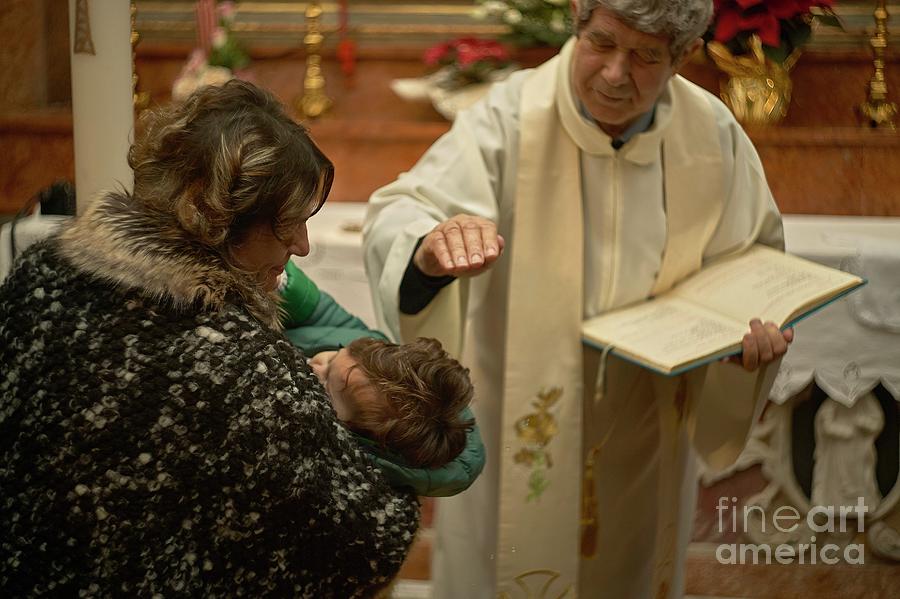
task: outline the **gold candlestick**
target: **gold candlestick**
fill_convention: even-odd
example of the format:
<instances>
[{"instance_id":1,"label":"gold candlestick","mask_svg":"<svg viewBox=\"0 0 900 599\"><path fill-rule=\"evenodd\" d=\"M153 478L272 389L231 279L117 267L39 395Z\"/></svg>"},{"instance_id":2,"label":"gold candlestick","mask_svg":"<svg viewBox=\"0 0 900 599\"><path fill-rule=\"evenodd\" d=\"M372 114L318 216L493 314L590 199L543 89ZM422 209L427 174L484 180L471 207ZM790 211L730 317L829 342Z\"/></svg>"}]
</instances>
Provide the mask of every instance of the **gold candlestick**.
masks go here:
<instances>
[{"instance_id":1,"label":"gold candlestick","mask_svg":"<svg viewBox=\"0 0 900 599\"><path fill-rule=\"evenodd\" d=\"M887 47L888 39L887 21L889 16L886 6L886 0L880 0L874 12L876 27L874 36L869 39L875 55L874 62L875 72L870 82L867 101L859 106L859 112L864 121L864 126L875 128L895 129L894 117L897 113L897 104L888 101L888 92L885 77L885 51Z\"/></svg>"},{"instance_id":2,"label":"gold candlestick","mask_svg":"<svg viewBox=\"0 0 900 599\"><path fill-rule=\"evenodd\" d=\"M320 116L332 105L332 101L325 93L325 80L321 67L321 57L320 52L323 39L320 26L320 19L323 12L319 2L309 2L305 14L307 26L307 32L304 38L307 52L306 65L306 72L304 80L304 93L297 103L297 107L306 117L313 118Z\"/></svg>"}]
</instances>

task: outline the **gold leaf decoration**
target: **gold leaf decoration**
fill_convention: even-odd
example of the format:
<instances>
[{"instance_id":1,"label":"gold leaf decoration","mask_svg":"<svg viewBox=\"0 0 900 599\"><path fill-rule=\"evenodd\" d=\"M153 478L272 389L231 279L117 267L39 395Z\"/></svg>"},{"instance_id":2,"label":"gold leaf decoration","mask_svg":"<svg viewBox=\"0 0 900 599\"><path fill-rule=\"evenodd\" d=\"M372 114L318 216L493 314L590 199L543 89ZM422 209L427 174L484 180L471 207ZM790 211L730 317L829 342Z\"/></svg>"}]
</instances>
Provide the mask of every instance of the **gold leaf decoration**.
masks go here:
<instances>
[{"instance_id":1,"label":"gold leaf decoration","mask_svg":"<svg viewBox=\"0 0 900 599\"><path fill-rule=\"evenodd\" d=\"M538 500L550 483L545 476L547 471L553 464L551 455L546 447L559 431L556 419L548 410L562 397L563 391L562 387L554 387L547 390L542 390L537 393L537 399L531 403L535 411L527 414L516 421L514 425L517 436L525 445L514 455L514 462L531 469L528 481L529 492L525 501Z\"/></svg>"},{"instance_id":2,"label":"gold leaf decoration","mask_svg":"<svg viewBox=\"0 0 900 599\"><path fill-rule=\"evenodd\" d=\"M513 595L506 591L500 591L496 599L565 599L573 596L571 582L562 589L552 588L561 576L559 572L547 569L537 569L524 572L516 576L513 581L522 592Z\"/></svg>"}]
</instances>

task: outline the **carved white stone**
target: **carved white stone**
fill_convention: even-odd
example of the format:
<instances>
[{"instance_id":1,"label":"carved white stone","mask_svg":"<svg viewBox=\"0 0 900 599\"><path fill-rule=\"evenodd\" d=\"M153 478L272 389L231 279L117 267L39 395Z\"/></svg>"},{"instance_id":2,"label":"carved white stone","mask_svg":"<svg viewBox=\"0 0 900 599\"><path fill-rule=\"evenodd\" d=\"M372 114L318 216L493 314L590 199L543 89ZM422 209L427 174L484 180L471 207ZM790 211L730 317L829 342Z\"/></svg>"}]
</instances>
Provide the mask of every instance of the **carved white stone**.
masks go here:
<instances>
[{"instance_id":1,"label":"carved white stone","mask_svg":"<svg viewBox=\"0 0 900 599\"><path fill-rule=\"evenodd\" d=\"M876 399L870 392L850 406L826 399L816 416L817 449L815 454L813 498L807 497L799 485L793 470L791 421L796 397L781 405L770 403L762 421L755 426L745 449L732 468L714 473L703 471L700 483L708 486L757 464L761 465L762 475L769 483L763 491L747 499L748 517L741 531L750 543L777 545L786 544L794 546L809 543L813 536L819 547L828 542L843 547L852 542L857 530L856 520L847 517L847 530L824 533L813 531L806 522L807 515L814 506L836 506L837 511L855 506L859 497L863 497L868 510L864 518L865 544L882 558L900 561L900 534L883 520L900 504L900 482L896 483L890 493L882 499L875 480L876 455L873 442L883 427L883 413ZM771 517L783 505L796 509L800 516L796 529L783 532L772 526ZM759 516L761 511L768 518L765 522Z\"/></svg>"},{"instance_id":2,"label":"carved white stone","mask_svg":"<svg viewBox=\"0 0 900 599\"><path fill-rule=\"evenodd\" d=\"M884 425L884 414L876 398L871 393L864 396L851 408L827 398L815 415L815 433L816 443L812 490L812 504L819 506L832 506L837 513L840 506L855 507L860 496L871 513L881 503L882 497L875 477L876 453L874 442Z\"/></svg>"}]
</instances>

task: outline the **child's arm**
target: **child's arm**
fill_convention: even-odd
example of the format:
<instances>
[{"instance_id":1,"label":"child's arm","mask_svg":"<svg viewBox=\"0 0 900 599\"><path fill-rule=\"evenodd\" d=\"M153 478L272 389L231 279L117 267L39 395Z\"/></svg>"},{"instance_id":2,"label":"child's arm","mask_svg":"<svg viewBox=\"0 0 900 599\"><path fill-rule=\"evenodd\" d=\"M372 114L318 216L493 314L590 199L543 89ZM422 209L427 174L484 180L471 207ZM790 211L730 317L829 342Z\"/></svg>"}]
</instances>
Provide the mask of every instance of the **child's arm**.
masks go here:
<instances>
[{"instance_id":1,"label":"child's arm","mask_svg":"<svg viewBox=\"0 0 900 599\"><path fill-rule=\"evenodd\" d=\"M368 328L363 321L347 312L327 293L318 289L316 285L297 267L290 260L285 267L285 283L281 289L281 295L284 300L283 307L287 315L283 322L287 338L307 355L311 356L319 352L338 349L361 337L388 338L378 331Z\"/></svg>"},{"instance_id":2,"label":"child's arm","mask_svg":"<svg viewBox=\"0 0 900 599\"><path fill-rule=\"evenodd\" d=\"M412 488L417 495L424 496L442 497L455 495L464 491L475 481L482 471L485 464L485 448L476 422L466 436L466 445L459 456L442 467L431 469L407 467L402 458L385 450L378 443L355 433L351 433L369 452L392 486L400 488L405 487ZM468 407L459 414L462 420L474 420L474 415Z\"/></svg>"},{"instance_id":3,"label":"child's arm","mask_svg":"<svg viewBox=\"0 0 900 599\"><path fill-rule=\"evenodd\" d=\"M280 279L278 289L282 299L281 309L283 309L282 324L286 330L299 326L311 317L320 300L321 293L316 284L299 269L290 259L285 265L284 273Z\"/></svg>"}]
</instances>

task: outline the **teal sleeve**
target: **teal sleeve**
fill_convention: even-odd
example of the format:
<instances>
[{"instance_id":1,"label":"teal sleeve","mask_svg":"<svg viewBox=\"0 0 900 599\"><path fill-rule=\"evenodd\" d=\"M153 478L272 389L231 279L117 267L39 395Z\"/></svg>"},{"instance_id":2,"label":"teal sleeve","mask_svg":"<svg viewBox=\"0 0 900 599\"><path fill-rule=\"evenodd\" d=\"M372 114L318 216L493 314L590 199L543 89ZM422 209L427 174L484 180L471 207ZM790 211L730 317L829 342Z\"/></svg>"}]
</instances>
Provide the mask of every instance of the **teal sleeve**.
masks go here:
<instances>
[{"instance_id":1,"label":"teal sleeve","mask_svg":"<svg viewBox=\"0 0 900 599\"><path fill-rule=\"evenodd\" d=\"M285 266L285 278L284 283L280 290L280 294L282 298L282 307L285 313L282 323L285 328L294 328L311 317L319 303L321 293L315 283L289 259Z\"/></svg>"},{"instance_id":2,"label":"teal sleeve","mask_svg":"<svg viewBox=\"0 0 900 599\"><path fill-rule=\"evenodd\" d=\"M482 471L486 462L485 448L477 424L468 432L466 446L462 452L456 459L441 467L433 469L415 468L405 465L403 458L384 449L373 441L357 434L353 435L369 452L374 462L379 466L391 485L398 487L411 487L416 494L422 496L443 497L455 495L464 491L475 481ZM459 416L465 420L474 420L474 415L467 407Z\"/></svg>"},{"instance_id":3,"label":"teal sleeve","mask_svg":"<svg viewBox=\"0 0 900 599\"><path fill-rule=\"evenodd\" d=\"M327 292L319 291L319 301L310 315L304 320L285 330L285 336L308 356L324 351L339 349L359 338L368 337L387 340L386 336L377 330L371 329L360 319L350 314L333 299Z\"/></svg>"}]
</instances>

